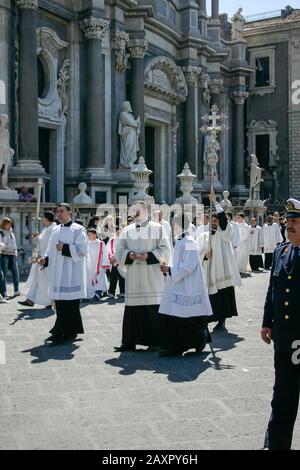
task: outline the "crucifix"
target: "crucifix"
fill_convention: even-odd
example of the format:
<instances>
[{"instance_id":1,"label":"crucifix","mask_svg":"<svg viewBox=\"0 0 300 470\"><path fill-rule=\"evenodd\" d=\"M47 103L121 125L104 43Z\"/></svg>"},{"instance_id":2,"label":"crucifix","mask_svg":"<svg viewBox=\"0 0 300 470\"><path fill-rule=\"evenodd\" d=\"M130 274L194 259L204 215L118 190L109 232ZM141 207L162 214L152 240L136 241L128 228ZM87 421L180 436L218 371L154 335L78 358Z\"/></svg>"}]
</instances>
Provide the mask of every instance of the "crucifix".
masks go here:
<instances>
[{"instance_id":1,"label":"crucifix","mask_svg":"<svg viewBox=\"0 0 300 470\"><path fill-rule=\"evenodd\" d=\"M227 123L228 115L221 113L217 105L213 105L208 115L203 116L202 120L206 121L206 125L200 128L200 131L210 137L210 140L208 146L209 153L207 161L210 170L211 184L210 194L214 197L214 179L216 172L217 164L219 160L217 152L218 144L218 136L220 132L225 131L229 129ZM211 252L211 244L212 238L211 221L213 210L213 205L212 198L210 198L210 219L209 242L209 252ZM210 270L211 262L209 262L209 279L210 281Z\"/></svg>"}]
</instances>

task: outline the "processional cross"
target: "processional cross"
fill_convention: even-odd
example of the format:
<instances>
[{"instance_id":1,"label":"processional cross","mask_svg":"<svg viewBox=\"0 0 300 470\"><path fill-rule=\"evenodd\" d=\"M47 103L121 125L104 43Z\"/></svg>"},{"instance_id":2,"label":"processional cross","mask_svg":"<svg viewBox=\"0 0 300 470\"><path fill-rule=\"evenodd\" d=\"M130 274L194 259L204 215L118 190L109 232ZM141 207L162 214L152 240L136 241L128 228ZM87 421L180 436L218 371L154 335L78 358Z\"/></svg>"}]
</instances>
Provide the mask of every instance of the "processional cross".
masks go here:
<instances>
[{"instance_id":1,"label":"processional cross","mask_svg":"<svg viewBox=\"0 0 300 470\"><path fill-rule=\"evenodd\" d=\"M216 167L219 160L217 152L218 146L218 137L219 133L228 130L229 128L227 124L228 116L220 111L217 105L213 105L211 108L210 113L202 117L202 121L206 121L206 125L200 128L201 132L207 135L209 135L210 139L208 146L209 153L208 155L207 162L210 170L211 180L211 195L214 195L214 178L216 171ZM211 243L212 231L210 226L209 235L209 251L211 251ZM213 211L213 204L211 199L210 204L210 225ZM209 274L210 270L211 263L209 263ZM210 281L210 273L208 278Z\"/></svg>"}]
</instances>

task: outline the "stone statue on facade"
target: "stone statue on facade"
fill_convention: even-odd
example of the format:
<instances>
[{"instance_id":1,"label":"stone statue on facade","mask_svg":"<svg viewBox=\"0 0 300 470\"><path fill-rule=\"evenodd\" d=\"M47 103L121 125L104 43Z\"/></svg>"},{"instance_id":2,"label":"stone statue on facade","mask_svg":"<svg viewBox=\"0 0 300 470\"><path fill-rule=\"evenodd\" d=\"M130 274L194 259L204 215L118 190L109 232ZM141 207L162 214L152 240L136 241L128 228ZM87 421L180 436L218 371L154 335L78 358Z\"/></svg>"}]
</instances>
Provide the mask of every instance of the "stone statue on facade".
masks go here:
<instances>
[{"instance_id":1,"label":"stone statue on facade","mask_svg":"<svg viewBox=\"0 0 300 470\"><path fill-rule=\"evenodd\" d=\"M137 153L139 150L139 141L138 141L140 133L140 116L135 121L132 111L131 105L129 101L125 101L122 106L122 112L120 113L119 124L119 133L121 141L120 164L125 168L132 168L132 167L137 159Z\"/></svg>"},{"instance_id":2,"label":"stone statue on facade","mask_svg":"<svg viewBox=\"0 0 300 470\"><path fill-rule=\"evenodd\" d=\"M8 117L5 113L0 116L0 189L8 190L7 184L8 180L8 169L12 158L14 154L14 149L10 148L9 141L9 132L7 128Z\"/></svg>"},{"instance_id":3,"label":"stone statue on facade","mask_svg":"<svg viewBox=\"0 0 300 470\"><path fill-rule=\"evenodd\" d=\"M80 192L78 195L73 198L73 203L76 204L92 204L92 199L87 193L86 195L87 185L85 182L81 182L78 187L78 188Z\"/></svg>"},{"instance_id":4,"label":"stone statue on facade","mask_svg":"<svg viewBox=\"0 0 300 470\"><path fill-rule=\"evenodd\" d=\"M263 169L259 167L259 164L257 158L255 154L252 154L251 157L250 183L250 199L247 201L246 206L253 207L260 207L264 204L263 203L260 198L260 186L264 181L261 176L262 174Z\"/></svg>"},{"instance_id":5,"label":"stone statue on facade","mask_svg":"<svg viewBox=\"0 0 300 470\"><path fill-rule=\"evenodd\" d=\"M245 18L242 14L243 8L239 8L237 12L235 13L231 19L232 23L232 40L239 40L243 39L243 36L244 26L246 22Z\"/></svg>"},{"instance_id":6,"label":"stone statue on facade","mask_svg":"<svg viewBox=\"0 0 300 470\"><path fill-rule=\"evenodd\" d=\"M222 208L225 210L229 208L232 208L232 203L229 199L229 195L230 195L229 191L224 191L223 194L224 199L220 202Z\"/></svg>"},{"instance_id":7,"label":"stone statue on facade","mask_svg":"<svg viewBox=\"0 0 300 470\"><path fill-rule=\"evenodd\" d=\"M202 97L203 101L206 106L210 106L211 96L210 91L208 87L205 87L203 91Z\"/></svg>"},{"instance_id":8,"label":"stone statue on facade","mask_svg":"<svg viewBox=\"0 0 300 470\"><path fill-rule=\"evenodd\" d=\"M211 144L211 136L207 133L204 137L203 161L203 179L210 179L210 171L208 161L211 150L210 146ZM216 148L217 154L220 150L220 144L218 141L216 144ZM214 168L214 174L217 179L218 179L217 165Z\"/></svg>"}]
</instances>

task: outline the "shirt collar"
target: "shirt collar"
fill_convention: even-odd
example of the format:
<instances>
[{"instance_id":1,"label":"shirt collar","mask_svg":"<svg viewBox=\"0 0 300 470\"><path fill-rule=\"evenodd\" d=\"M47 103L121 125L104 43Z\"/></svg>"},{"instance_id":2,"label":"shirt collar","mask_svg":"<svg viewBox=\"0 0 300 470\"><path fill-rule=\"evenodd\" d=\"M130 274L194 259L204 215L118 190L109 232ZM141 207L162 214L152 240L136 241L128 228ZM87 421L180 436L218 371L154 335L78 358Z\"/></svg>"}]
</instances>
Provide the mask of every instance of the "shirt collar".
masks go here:
<instances>
[{"instance_id":1,"label":"shirt collar","mask_svg":"<svg viewBox=\"0 0 300 470\"><path fill-rule=\"evenodd\" d=\"M149 220L147 218L146 220L142 222L137 222L136 220L135 224L137 228L142 227L144 227L148 224Z\"/></svg>"},{"instance_id":2,"label":"shirt collar","mask_svg":"<svg viewBox=\"0 0 300 470\"><path fill-rule=\"evenodd\" d=\"M65 224L61 224L61 226L68 227L70 227L73 222L72 221L71 219L70 221Z\"/></svg>"}]
</instances>

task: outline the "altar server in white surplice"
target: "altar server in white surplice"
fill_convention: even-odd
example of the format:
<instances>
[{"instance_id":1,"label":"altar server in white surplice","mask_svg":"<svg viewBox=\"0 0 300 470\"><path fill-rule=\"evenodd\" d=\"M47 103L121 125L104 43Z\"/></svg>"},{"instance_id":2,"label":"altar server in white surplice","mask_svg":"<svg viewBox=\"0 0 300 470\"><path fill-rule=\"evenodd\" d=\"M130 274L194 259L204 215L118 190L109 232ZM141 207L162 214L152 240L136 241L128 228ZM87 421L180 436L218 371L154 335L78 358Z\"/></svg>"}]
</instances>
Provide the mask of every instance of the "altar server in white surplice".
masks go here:
<instances>
[{"instance_id":1,"label":"altar server in white surplice","mask_svg":"<svg viewBox=\"0 0 300 470\"><path fill-rule=\"evenodd\" d=\"M88 241L85 228L78 224L72 222L71 217L71 208L68 204L62 203L57 206L57 217L60 224L53 231L45 257L40 259L39 263L49 270L49 297L55 301L57 317L55 325L50 332L52 335L48 340L52 345L76 338L77 334L84 333L80 310L80 299L86 298L86 268L87 246Z\"/></svg>"},{"instance_id":2,"label":"altar server in white surplice","mask_svg":"<svg viewBox=\"0 0 300 470\"><path fill-rule=\"evenodd\" d=\"M110 266L106 246L104 241L97 239L97 234L96 229L89 229L87 233L89 241L88 242L87 267L87 298L92 300L95 296L99 300L100 300L102 293L107 291L108 285L106 277L106 270L110 268Z\"/></svg>"},{"instance_id":3,"label":"altar server in white surplice","mask_svg":"<svg viewBox=\"0 0 300 470\"><path fill-rule=\"evenodd\" d=\"M259 271L259 268L263 268L263 261L262 254L264 246L264 236L262 227L258 226L256 217L252 217L251 220L250 243L250 256L249 260L252 271L257 272Z\"/></svg>"},{"instance_id":4,"label":"altar server in white surplice","mask_svg":"<svg viewBox=\"0 0 300 470\"><path fill-rule=\"evenodd\" d=\"M264 246L265 260L264 267L266 270L270 269L272 264L273 254L276 248L279 244L283 242L283 238L278 224L274 222L274 217L271 215L267 217L266 222L263 227L264 242Z\"/></svg>"},{"instance_id":5,"label":"altar server in white surplice","mask_svg":"<svg viewBox=\"0 0 300 470\"><path fill-rule=\"evenodd\" d=\"M204 233L197 241L198 247L202 261L207 286L209 290L210 300L214 315L208 318L210 322L218 321L215 329L226 330L225 323L227 318L238 316L235 293L235 286L241 286L242 284L238 268L233 252L231 244L233 240L234 236L231 225L228 222L224 210L217 201L214 194L209 196L217 212L212 214L211 223L211 248L209 241L209 233Z\"/></svg>"},{"instance_id":6,"label":"altar server in white surplice","mask_svg":"<svg viewBox=\"0 0 300 470\"><path fill-rule=\"evenodd\" d=\"M22 292L26 297L26 301L19 301L19 304L26 306L32 307L36 304L45 306L50 309L52 300L49 298L48 291L49 281L47 269L42 269L38 263L33 263L31 267L29 275ZM57 226L54 221L55 217L53 212L49 211L44 213L42 221L44 228L38 236L39 250L39 256L45 256L52 233Z\"/></svg>"},{"instance_id":7,"label":"altar server in white surplice","mask_svg":"<svg viewBox=\"0 0 300 470\"><path fill-rule=\"evenodd\" d=\"M149 220L147 207L143 200L135 203L132 207L135 222L125 228L120 238L116 253L116 259L125 271L125 309L124 313L122 343L120 347L115 348L116 351L122 351L135 350L136 345L142 345L152 347L160 347L158 313L164 286L164 277L160 269L160 264L164 262L168 264L171 250L168 239L161 225Z\"/></svg>"},{"instance_id":8,"label":"altar server in white surplice","mask_svg":"<svg viewBox=\"0 0 300 470\"><path fill-rule=\"evenodd\" d=\"M226 214L227 220L231 227L233 235L232 242L231 242L235 258L237 261L237 255L238 251L237 249L240 243L240 235L239 230L237 224L233 219L233 214L231 211L227 211Z\"/></svg>"},{"instance_id":9,"label":"altar server in white surplice","mask_svg":"<svg viewBox=\"0 0 300 470\"><path fill-rule=\"evenodd\" d=\"M188 232L191 222L190 214L179 213L174 216L173 224L174 232L178 239L175 245L172 262L170 266L163 264L160 269L167 277L164 291L159 311L161 342L160 357L179 356L190 349L195 348L197 352L201 352L210 338L207 328L207 317L212 315L212 310L197 246L193 237Z\"/></svg>"},{"instance_id":10,"label":"altar server in white surplice","mask_svg":"<svg viewBox=\"0 0 300 470\"><path fill-rule=\"evenodd\" d=\"M239 269L240 273L246 273L248 270L249 257L250 249L250 227L245 221L245 216L242 212L237 215L237 226L239 231L240 237L240 242L237 248L237 262Z\"/></svg>"}]
</instances>

